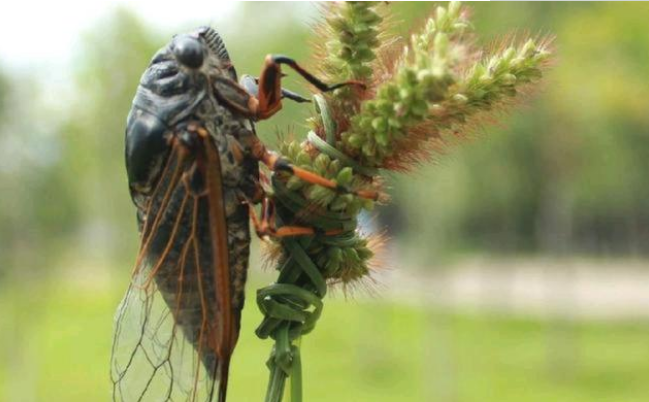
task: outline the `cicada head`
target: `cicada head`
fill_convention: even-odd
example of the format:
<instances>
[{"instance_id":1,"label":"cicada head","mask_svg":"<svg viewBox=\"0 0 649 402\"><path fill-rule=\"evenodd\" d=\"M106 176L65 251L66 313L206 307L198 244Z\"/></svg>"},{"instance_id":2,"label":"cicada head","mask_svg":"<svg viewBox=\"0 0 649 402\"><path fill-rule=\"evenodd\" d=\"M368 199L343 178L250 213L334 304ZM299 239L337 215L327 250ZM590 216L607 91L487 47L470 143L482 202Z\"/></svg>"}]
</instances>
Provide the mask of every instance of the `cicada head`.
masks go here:
<instances>
[{"instance_id":1,"label":"cicada head","mask_svg":"<svg viewBox=\"0 0 649 402\"><path fill-rule=\"evenodd\" d=\"M233 67L228 53L224 43L219 34L212 27L200 27L194 31L186 34L176 35L170 44L170 48L174 56L180 65L184 66L188 70L207 75L225 75L236 81L236 73Z\"/></svg>"}]
</instances>

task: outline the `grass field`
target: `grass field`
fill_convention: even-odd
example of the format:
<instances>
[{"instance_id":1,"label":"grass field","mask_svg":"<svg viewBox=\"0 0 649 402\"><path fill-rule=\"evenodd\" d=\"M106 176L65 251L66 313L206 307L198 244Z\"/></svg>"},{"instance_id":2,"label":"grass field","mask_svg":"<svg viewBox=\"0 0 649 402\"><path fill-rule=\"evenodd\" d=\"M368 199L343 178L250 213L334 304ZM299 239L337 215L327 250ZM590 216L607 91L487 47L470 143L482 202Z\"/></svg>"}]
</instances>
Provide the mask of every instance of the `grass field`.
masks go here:
<instances>
[{"instance_id":1,"label":"grass field","mask_svg":"<svg viewBox=\"0 0 649 402\"><path fill-rule=\"evenodd\" d=\"M649 401L649 323L599 323L591 322L565 323L482 315L466 312L441 312L431 309L400 306L386 301L364 299L347 301L340 298L327 301L323 317L315 331L303 341L305 401L376 402L389 401L498 402ZM14 286L0 289L0 401L102 401L110 399L108 369L113 314L122 292L111 287L92 289L71 285L41 287ZM267 381L266 361L272 342L259 340L252 334L260 316L254 304L248 303L242 336L234 357L231 378L230 401L262 401Z\"/></svg>"}]
</instances>

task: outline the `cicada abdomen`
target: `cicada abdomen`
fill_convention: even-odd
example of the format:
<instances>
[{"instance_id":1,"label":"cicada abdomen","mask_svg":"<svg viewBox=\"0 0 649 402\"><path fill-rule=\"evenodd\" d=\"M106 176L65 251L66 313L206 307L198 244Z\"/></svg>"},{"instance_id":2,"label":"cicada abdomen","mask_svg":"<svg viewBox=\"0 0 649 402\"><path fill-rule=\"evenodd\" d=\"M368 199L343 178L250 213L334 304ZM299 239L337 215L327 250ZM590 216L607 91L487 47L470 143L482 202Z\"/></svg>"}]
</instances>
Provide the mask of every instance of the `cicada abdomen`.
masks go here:
<instances>
[{"instance_id":1,"label":"cicada abdomen","mask_svg":"<svg viewBox=\"0 0 649 402\"><path fill-rule=\"evenodd\" d=\"M136 206L141 245L131 284L117 314L111 366L114 399L119 401L178 400L200 401L225 400L229 361L238 336L249 252L250 237L247 208L240 200L253 198L257 190L258 161L250 156L251 137L256 139L250 117L223 104L213 87L220 80L236 81L236 76L222 42L214 30L202 27L194 33L176 36L169 45L158 52L143 75L128 118L126 134L126 161L131 195Z\"/></svg>"}]
</instances>

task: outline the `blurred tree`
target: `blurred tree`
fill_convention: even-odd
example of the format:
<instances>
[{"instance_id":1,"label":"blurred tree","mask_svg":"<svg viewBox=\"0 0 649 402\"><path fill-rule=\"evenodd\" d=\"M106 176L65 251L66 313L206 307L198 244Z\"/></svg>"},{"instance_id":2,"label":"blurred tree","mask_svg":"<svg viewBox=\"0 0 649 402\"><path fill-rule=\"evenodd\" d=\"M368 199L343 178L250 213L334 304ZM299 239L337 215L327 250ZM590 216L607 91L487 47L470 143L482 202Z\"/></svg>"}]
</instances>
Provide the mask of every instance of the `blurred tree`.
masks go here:
<instances>
[{"instance_id":1,"label":"blurred tree","mask_svg":"<svg viewBox=\"0 0 649 402\"><path fill-rule=\"evenodd\" d=\"M6 106L8 95L8 84L3 71L0 71L0 141L5 142L3 129ZM9 224L6 213L1 212L7 210L4 208L0 208L0 239L6 239L9 234L8 232ZM0 268L0 275L4 274L9 263L9 258L6 246L0 245L0 267L6 267L4 269ZM0 169L0 192L6 190L2 172ZM2 198L0 198L0 207L5 207L4 202L2 202Z\"/></svg>"},{"instance_id":2,"label":"blurred tree","mask_svg":"<svg viewBox=\"0 0 649 402\"><path fill-rule=\"evenodd\" d=\"M65 146L62 168L75 197L79 201L80 225L77 229L76 251L88 251L87 258L126 262L132 259L136 236L134 214L127 188L124 164L124 132L126 117L140 77L153 54L164 42L129 11L119 7L83 36L74 69L77 99L72 104L68 120L60 130Z\"/></svg>"},{"instance_id":3,"label":"blurred tree","mask_svg":"<svg viewBox=\"0 0 649 402\"><path fill-rule=\"evenodd\" d=\"M425 250L425 261L442 252L460 248L480 251L573 253L578 252L640 253L649 238L649 192L645 177L649 167L649 115L645 109L649 88L646 84L649 66L648 54L649 38L644 31L644 16L649 15L649 6L637 3L618 8L607 4L565 5L537 3L511 6L502 4L477 5L476 25L487 31L502 34L507 27L525 25L534 31L544 29L555 33L560 63L548 77L548 88L536 97L528 110L520 111L505 123L505 129L489 130L485 138L456 150L453 155L440 157L440 165L429 167L418 181L395 179L397 205L405 210L407 221L403 242L417 250ZM422 6L410 4L407 10L412 12Z\"/></svg>"},{"instance_id":4,"label":"blurred tree","mask_svg":"<svg viewBox=\"0 0 649 402\"><path fill-rule=\"evenodd\" d=\"M649 4L630 4L620 9L608 4L599 4L574 14L561 27L557 34L570 49L570 53L566 53L566 68L556 69L557 83L550 99L561 121L566 121L571 124L563 129L565 134L579 137L578 168L572 183L578 207L575 219L575 229L579 237L580 245L588 251L597 250L625 252L645 252L649 233L649 188L646 184L646 173L649 169L649 115L647 111L649 64L649 37L646 33L646 17L649 13Z\"/></svg>"},{"instance_id":5,"label":"blurred tree","mask_svg":"<svg viewBox=\"0 0 649 402\"><path fill-rule=\"evenodd\" d=\"M8 96L8 84L7 79L4 72L0 69L0 118L1 120L4 116L4 112L6 109L6 104Z\"/></svg>"},{"instance_id":6,"label":"blurred tree","mask_svg":"<svg viewBox=\"0 0 649 402\"><path fill-rule=\"evenodd\" d=\"M11 271L26 275L42 268L48 267L52 257L64 244L62 240L74 220L74 201L64 183L65 179L58 168L60 160L60 147L51 127L52 116L45 112L37 114L33 111L43 108L40 90L36 77L26 74L13 74L11 82L3 80L0 91L0 195L0 271Z\"/></svg>"}]
</instances>

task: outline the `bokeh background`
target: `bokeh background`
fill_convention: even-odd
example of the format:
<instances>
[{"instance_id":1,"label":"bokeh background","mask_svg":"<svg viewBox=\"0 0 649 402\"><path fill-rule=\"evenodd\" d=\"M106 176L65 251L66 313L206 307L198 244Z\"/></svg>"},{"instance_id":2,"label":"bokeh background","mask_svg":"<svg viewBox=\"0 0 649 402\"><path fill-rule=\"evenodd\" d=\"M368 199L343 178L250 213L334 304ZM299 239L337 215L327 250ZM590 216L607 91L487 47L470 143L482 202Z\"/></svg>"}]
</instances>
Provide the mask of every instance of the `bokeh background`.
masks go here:
<instances>
[{"instance_id":1,"label":"bokeh background","mask_svg":"<svg viewBox=\"0 0 649 402\"><path fill-rule=\"evenodd\" d=\"M649 5L641 3L483 3L471 5L480 42L488 44L514 30L555 35L558 59L540 91L497 125L480 131L477 140L457 148L412 175L389 177L394 203L379 210L371 225L377 230L388 230L391 240L381 260L387 268L375 276L376 283L347 297L340 291L328 299L317 329L302 342L306 401L437 401L441 402L524 401L649 401L649 106ZM148 0L135 8L106 0L75 8L73 1L40 6L30 1L0 6L4 25L0 41L0 401L101 401L110 399L108 368L114 311L127 285L138 243L134 212L128 193L123 158L123 126L138 79L153 53L175 33L209 22L222 33L239 72L258 73L266 53L284 53L308 62L313 37L308 24L319 16L315 4L256 3L232 4L181 2L167 8ZM233 361L230 398L234 401L262 401L265 390L270 342L258 340L252 333L260 317L254 302L247 303L242 336ZM276 118L259 125L260 135L272 145L280 132L304 135L303 120L311 114L310 106L288 104ZM432 3L392 3L387 6L396 17L395 31L406 35L433 7ZM258 256L250 266L249 295L273 278L273 271L261 271ZM300 80L288 78L287 87L305 92Z\"/></svg>"}]
</instances>

